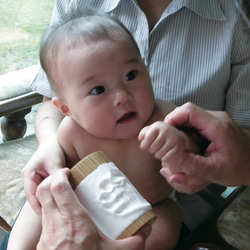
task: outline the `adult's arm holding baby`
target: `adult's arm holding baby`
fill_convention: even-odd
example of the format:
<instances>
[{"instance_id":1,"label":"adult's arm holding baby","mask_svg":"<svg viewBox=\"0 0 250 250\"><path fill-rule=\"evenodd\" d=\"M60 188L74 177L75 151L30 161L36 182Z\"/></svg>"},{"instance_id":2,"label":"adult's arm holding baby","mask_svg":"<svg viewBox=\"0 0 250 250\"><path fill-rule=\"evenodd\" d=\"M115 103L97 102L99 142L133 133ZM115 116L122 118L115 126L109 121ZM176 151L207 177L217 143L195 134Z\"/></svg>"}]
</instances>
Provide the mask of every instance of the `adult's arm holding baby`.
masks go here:
<instances>
[{"instance_id":1,"label":"adult's arm holding baby","mask_svg":"<svg viewBox=\"0 0 250 250\"><path fill-rule=\"evenodd\" d=\"M24 187L26 198L29 202L38 215L40 212L40 205L36 198L35 194L37 187L41 182L44 178L53 173L56 169L60 168L65 167L65 157L63 152L57 140L57 129L63 117L59 110L52 104L51 99L44 97L44 101L37 114L35 122L37 140L39 144L39 147L23 169L22 174L24 182Z\"/></svg>"}]
</instances>

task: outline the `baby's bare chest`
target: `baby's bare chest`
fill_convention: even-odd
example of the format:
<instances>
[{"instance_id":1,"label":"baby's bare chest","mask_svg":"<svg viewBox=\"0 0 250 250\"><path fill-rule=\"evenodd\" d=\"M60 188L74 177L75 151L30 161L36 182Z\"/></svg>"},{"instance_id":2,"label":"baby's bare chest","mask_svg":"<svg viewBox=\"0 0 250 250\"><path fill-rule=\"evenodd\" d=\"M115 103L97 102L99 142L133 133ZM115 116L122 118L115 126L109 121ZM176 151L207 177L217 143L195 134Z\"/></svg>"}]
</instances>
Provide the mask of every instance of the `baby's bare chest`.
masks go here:
<instances>
[{"instance_id":1,"label":"baby's bare chest","mask_svg":"<svg viewBox=\"0 0 250 250\"><path fill-rule=\"evenodd\" d=\"M88 154L100 150L104 152L108 157L126 176L142 195L152 204L156 203L167 198L172 189L165 179L162 176L159 172L161 168L161 163L159 160L155 159L153 155L146 151L143 151L140 149L138 140L132 140L127 143L117 143L111 142L91 144L88 145L88 149L82 150L82 152L78 152L80 159L84 157Z\"/></svg>"}]
</instances>

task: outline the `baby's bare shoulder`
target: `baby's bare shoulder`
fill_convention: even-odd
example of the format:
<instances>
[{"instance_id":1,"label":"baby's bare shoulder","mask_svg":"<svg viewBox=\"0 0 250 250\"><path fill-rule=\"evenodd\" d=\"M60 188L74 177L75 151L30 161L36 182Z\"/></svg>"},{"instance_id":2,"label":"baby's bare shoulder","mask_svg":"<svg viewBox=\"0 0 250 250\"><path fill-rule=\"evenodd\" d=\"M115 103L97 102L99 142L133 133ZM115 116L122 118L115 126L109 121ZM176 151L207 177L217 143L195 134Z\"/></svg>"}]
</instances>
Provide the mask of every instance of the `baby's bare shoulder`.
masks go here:
<instances>
[{"instance_id":1,"label":"baby's bare shoulder","mask_svg":"<svg viewBox=\"0 0 250 250\"><path fill-rule=\"evenodd\" d=\"M158 98L155 102L156 104L156 108L157 106L159 110L164 116L164 117L176 108L176 105L170 102L163 100L158 100Z\"/></svg>"}]
</instances>

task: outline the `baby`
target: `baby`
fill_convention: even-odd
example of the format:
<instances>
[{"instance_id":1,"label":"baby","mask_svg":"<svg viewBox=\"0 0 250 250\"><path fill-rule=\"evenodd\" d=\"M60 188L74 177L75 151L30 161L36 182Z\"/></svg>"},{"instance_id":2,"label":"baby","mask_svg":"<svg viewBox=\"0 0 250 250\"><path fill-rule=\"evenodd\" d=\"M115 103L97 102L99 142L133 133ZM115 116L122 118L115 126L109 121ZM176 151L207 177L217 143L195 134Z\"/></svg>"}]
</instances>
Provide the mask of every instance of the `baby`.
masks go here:
<instances>
[{"instance_id":1,"label":"baby","mask_svg":"<svg viewBox=\"0 0 250 250\"><path fill-rule=\"evenodd\" d=\"M112 18L103 14L92 12L81 16L69 14L63 21L49 28L42 39L40 54L40 61L57 96L52 99L55 106L66 116L58 129L58 140L65 153L67 161L67 167L71 168L80 160L94 151L103 151L108 157L127 177L140 193L152 206L157 218L152 228L152 232L146 242L146 249L173 249L178 241L181 225L181 219L178 207L173 198L173 190L160 173L161 163L177 152L187 150L195 152L199 151L197 145L185 133L167 125L163 121L166 115L176 107L165 101L155 100L151 84L150 77L135 41L125 27ZM41 230L41 224L40 217L34 213L29 215L33 219L34 228L31 224L19 239L15 235L15 228L21 225L22 218L31 210L27 202L13 230L10 240L14 246L18 244L24 246L24 249L35 249Z\"/></svg>"}]
</instances>

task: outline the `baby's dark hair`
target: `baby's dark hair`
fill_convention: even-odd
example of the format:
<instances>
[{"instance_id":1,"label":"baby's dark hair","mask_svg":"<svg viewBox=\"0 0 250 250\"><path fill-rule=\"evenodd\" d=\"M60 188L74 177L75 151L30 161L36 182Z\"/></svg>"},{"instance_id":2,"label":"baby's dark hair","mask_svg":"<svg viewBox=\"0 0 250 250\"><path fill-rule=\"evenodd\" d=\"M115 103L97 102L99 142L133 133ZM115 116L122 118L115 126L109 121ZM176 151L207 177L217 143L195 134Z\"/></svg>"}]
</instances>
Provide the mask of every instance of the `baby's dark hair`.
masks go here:
<instances>
[{"instance_id":1,"label":"baby's dark hair","mask_svg":"<svg viewBox=\"0 0 250 250\"><path fill-rule=\"evenodd\" d=\"M91 9L80 11L75 9L70 11L58 22L51 25L45 32L42 37L40 47L40 62L54 90L56 90L56 81L53 77L51 69L51 64L56 64L57 62L56 58L59 52L72 49L76 46L87 44L93 41L111 40L112 41L125 41L132 44L140 54L139 49L133 37L124 25L114 18L102 12Z\"/></svg>"}]
</instances>

